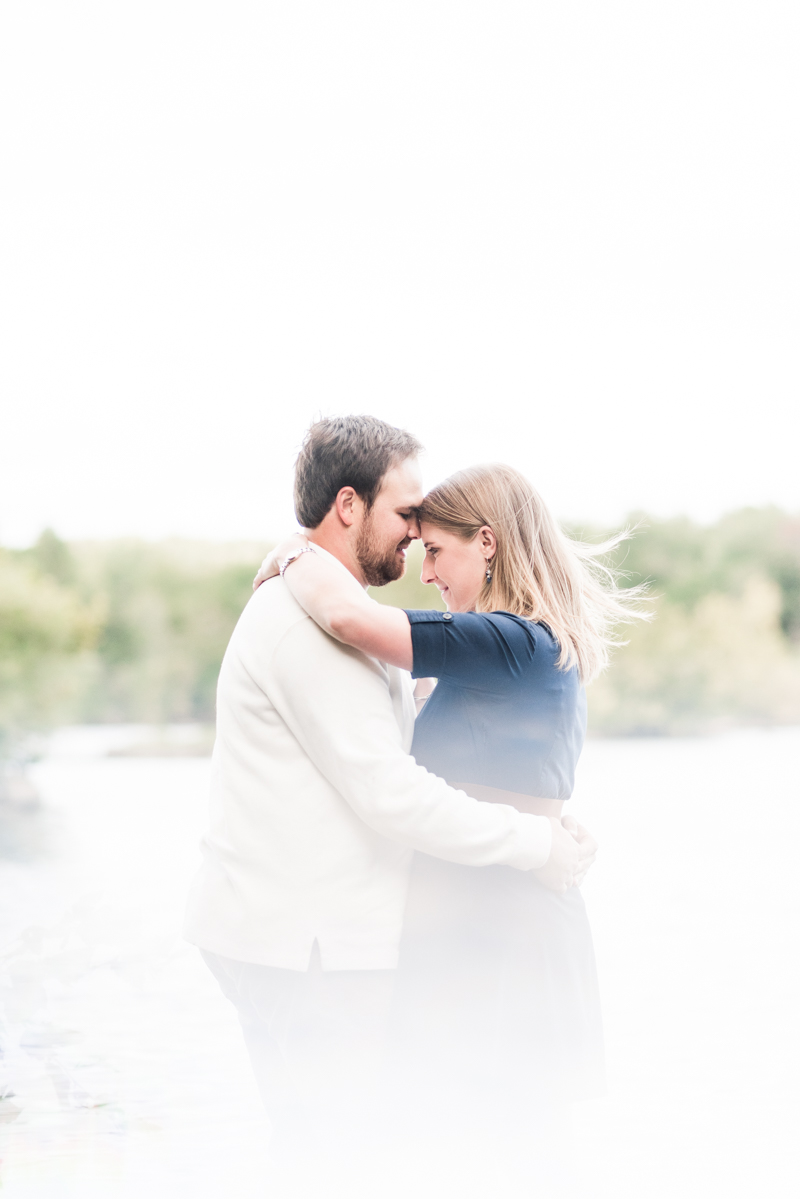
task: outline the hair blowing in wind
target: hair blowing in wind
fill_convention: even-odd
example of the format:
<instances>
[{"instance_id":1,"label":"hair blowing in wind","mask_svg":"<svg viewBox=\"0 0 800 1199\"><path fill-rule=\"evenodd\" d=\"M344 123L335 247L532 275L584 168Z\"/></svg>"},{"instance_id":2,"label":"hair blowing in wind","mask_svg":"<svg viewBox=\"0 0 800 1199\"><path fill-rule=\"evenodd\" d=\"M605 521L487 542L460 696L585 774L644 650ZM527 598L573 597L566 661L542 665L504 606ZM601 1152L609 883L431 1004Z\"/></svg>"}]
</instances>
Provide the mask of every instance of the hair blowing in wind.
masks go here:
<instances>
[{"instance_id":1,"label":"hair blowing in wind","mask_svg":"<svg viewBox=\"0 0 800 1199\"><path fill-rule=\"evenodd\" d=\"M613 633L617 625L653 617L642 605L646 587L620 588L619 573L601 560L631 535L626 529L597 545L577 541L565 535L532 485L516 469L499 464L471 467L453 475L428 493L420 510L419 519L471 541L484 525L492 529L498 542L492 565L492 579L483 586L476 607L477 612L505 611L548 624L560 645L559 667L565 671L575 665L584 684L592 681L608 664L611 646L623 644Z\"/></svg>"}]
</instances>

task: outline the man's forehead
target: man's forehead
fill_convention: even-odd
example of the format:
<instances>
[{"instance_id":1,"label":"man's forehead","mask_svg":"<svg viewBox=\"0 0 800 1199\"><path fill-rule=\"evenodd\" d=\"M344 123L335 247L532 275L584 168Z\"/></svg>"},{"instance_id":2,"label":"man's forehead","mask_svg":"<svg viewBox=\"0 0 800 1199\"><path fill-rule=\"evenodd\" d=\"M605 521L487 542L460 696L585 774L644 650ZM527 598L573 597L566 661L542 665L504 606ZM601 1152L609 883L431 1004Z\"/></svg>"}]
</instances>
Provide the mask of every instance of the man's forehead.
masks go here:
<instances>
[{"instance_id":1,"label":"man's forehead","mask_svg":"<svg viewBox=\"0 0 800 1199\"><path fill-rule=\"evenodd\" d=\"M384 478L381 490L381 497L386 502L393 505L405 507L417 507L422 503L423 495L421 473L417 458L409 458L398 464L388 472Z\"/></svg>"}]
</instances>

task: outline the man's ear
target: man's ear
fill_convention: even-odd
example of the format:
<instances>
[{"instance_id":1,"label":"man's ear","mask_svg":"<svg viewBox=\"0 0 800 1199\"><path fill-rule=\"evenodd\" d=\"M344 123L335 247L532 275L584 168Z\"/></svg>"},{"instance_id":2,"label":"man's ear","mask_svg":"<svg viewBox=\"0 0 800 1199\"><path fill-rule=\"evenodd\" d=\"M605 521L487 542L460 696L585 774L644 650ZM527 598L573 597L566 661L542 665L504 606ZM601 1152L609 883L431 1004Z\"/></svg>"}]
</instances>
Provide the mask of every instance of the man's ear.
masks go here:
<instances>
[{"instance_id":1,"label":"man's ear","mask_svg":"<svg viewBox=\"0 0 800 1199\"><path fill-rule=\"evenodd\" d=\"M351 487L347 486L340 489L335 500L335 506L338 517L345 526L350 527L356 522L363 508L363 502L357 492Z\"/></svg>"}]
</instances>

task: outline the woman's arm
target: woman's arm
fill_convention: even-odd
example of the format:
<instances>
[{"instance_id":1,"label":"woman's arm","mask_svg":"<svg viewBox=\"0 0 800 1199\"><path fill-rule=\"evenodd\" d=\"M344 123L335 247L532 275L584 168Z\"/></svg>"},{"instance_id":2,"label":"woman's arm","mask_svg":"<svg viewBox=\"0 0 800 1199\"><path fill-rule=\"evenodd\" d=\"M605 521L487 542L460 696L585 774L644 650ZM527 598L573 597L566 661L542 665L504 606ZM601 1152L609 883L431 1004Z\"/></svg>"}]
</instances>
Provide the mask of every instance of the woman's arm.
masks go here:
<instances>
[{"instance_id":1,"label":"woman's arm","mask_svg":"<svg viewBox=\"0 0 800 1199\"><path fill-rule=\"evenodd\" d=\"M413 658L410 622L402 610L378 604L342 573L340 568L320 554L313 552L302 554L289 564L284 575L284 581L297 602L322 629L338 640L380 660L407 670L412 670ZM310 543L304 537L296 536L280 544L265 560L254 582L254 587L277 574L280 562L292 553Z\"/></svg>"}]
</instances>

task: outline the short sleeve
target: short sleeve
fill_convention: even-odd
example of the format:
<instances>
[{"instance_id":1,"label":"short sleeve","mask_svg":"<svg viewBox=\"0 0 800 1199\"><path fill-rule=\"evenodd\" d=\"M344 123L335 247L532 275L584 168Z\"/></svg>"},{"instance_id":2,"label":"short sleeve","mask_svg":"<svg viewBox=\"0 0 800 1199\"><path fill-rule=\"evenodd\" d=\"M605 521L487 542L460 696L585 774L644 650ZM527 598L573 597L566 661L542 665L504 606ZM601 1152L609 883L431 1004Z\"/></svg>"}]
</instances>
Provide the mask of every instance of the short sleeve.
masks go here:
<instances>
[{"instance_id":1,"label":"short sleeve","mask_svg":"<svg viewBox=\"0 0 800 1199\"><path fill-rule=\"evenodd\" d=\"M535 652L535 626L532 622L508 613L453 613L430 610L406 611L411 627L413 654L412 677L432 677L482 689L489 689L511 678L519 678L529 666Z\"/></svg>"}]
</instances>

